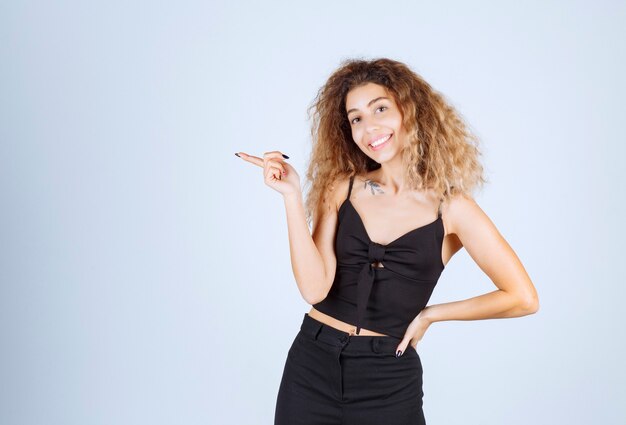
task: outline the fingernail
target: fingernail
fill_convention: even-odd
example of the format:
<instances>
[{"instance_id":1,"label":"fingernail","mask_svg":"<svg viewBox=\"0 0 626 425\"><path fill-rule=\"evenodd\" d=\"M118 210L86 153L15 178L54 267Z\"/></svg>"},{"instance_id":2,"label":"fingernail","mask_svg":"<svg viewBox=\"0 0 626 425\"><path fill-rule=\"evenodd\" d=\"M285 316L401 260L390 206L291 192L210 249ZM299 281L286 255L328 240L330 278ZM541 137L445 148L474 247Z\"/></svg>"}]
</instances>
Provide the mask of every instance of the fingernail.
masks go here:
<instances>
[{"instance_id":1,"label":"fingernail","mask_svg":"<svg viewBox=\"0 0 626 425\"><path fill-rule=\"evenodd\" d=\"M239 157L241 156L237 153L234 154L238 157Z\"/></svg>"},{"instance_id":2,"label":"fingernail","mask_svg":"<svg viewBox=\"0 0 626 425\"><path fill-rule=\"evenodd\" d=\"M396 354L396 357L399 357L404 353L400 350L398 350Z\"/></svg>"},{"instance_id":3,"label":"fingernail","mask_svg":"<svg viewBox=\"0 0 626 425\"><path fill-rule=\"evenodd\" d=\"M281 155L286 159L290 159L288 158L290 157L284 154Z\"/></svg>"}]
</instances>

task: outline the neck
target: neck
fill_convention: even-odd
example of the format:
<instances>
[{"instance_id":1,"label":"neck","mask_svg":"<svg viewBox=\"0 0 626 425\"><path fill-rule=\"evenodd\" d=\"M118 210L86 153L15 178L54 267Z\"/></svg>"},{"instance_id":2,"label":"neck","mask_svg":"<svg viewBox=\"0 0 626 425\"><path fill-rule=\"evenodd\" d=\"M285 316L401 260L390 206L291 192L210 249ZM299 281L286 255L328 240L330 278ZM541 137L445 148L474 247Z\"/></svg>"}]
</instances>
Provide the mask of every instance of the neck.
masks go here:
<instances>
[{"instance_id":1,"label":"neck","mask_svg":"<svg viewBox=\"0 0 626 425\"><path fill-rule=\"evenodd\" d=\"M405 190L405 171L402 164L402 159L399 154L393 160L383 163L379 169L375 171L373 178L381 185L385 187L386 193L394 195L399 193Z\"/></svg>"}]
</instances>

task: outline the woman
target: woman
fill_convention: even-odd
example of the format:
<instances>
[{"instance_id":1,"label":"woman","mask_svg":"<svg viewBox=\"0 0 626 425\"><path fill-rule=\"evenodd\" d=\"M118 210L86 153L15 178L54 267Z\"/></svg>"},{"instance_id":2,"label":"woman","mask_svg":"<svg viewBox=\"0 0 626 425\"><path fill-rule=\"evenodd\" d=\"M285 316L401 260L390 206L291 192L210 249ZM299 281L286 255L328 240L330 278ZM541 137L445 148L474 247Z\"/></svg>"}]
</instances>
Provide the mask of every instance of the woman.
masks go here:
<instances>
[{"instance_id":1,"label":"woman","mask_svg":"<svg viewBox=\"0 0 626 425\"><path fill-rule=\"evenodd\" d=\"M471 192L485 181L478 158L477 139L467 129L459 115L431 86L404 64L389 59L345 61L320 90L314 103L313 150L306 177L313 184L304 204L298 174L280 151L267 152L260 158L240 152L235 155L263 168L265 183L282 194L286 209L292 266L297 284L304 299L312 305L289 351L278 394L275 412L275 424L366 424L405 425L425 423L422 407L422 365L415 347L433 322L449 320L471 320L525 316L538 310L538 295L520 260L473 198ZM451 257L463 247L499 289L467 300L426 306L439 277Z\"/></svg>"}]
</instances>

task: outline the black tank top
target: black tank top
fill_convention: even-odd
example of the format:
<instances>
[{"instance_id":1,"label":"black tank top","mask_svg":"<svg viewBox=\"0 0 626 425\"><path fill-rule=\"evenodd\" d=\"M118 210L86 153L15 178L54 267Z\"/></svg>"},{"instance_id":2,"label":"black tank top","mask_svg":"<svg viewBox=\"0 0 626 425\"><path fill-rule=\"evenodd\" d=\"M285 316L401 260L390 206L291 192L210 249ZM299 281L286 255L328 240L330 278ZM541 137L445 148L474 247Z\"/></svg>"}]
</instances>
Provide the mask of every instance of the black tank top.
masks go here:
<instances>
[{"instance_id":1,"label":"black tank top","mask_svg":"<svg viewBox=\"0 0 626 425\"><path fill-rule=\"evenodd\" d=\"M442 261L441 255L444 233L440 202L436 221L412 230L385 245L370 240L362 220L350 201L350 197L354 176L351 176L349 186L348 195L338 210L338 221L335 245L337 264L336 274L331 288L326 298L320 302L313 305L316 309L337 319L356 325L358 335L362 327L402 339L408 325L426 305L445 266ZM384 267L377 266L380 261Z\"/></svg>"}]
</instances>

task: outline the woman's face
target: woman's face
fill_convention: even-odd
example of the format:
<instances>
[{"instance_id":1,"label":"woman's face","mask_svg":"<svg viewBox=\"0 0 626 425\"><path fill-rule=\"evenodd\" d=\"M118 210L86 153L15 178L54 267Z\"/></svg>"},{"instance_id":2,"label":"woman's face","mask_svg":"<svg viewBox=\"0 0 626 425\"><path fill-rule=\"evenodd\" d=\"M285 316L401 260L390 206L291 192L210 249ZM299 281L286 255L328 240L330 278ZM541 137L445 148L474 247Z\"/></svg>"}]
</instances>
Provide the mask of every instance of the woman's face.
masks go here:
<instances>
[{"instance_id":1,"label":"woman's face","mask_svg":"<svg viewBox=\"0 0 626 425\"><path fill-rule=\"evenodd\" d=\"M368 83L348 91L346 98L346 110L352 133L353 140L364 153L378 163L387 162L399 153L406 139L406 134L402 125L402 115L392 96L385 87L374 83Z\"/></svg>"}]
</instances>

